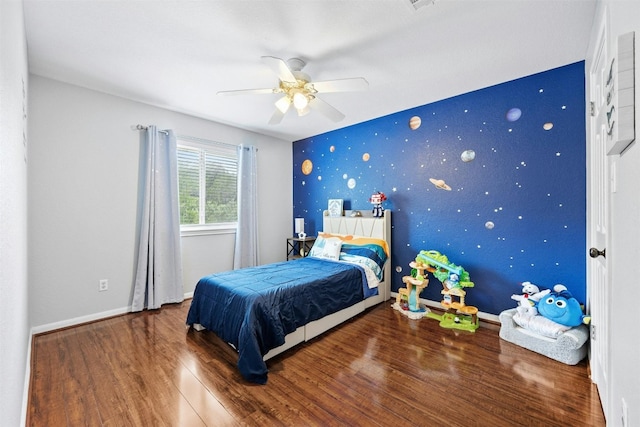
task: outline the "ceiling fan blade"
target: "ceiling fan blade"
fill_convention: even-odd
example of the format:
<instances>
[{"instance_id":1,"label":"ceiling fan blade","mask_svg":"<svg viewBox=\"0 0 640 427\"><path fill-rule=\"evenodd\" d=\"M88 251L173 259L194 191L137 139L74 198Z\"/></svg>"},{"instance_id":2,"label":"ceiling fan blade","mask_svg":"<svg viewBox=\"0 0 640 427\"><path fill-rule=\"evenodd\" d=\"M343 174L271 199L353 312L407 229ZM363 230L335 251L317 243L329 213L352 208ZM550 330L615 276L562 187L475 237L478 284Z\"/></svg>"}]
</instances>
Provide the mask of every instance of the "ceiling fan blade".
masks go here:
<instances>
[{"instance_id":1,"label":"ceiling fan blade","mask_svg":"<svg viewBox=\"0 0 640 427\"><path fill-rule=\"evenodd\" d=\"M297 109L297 113L299 117L301 117L307 115L310 111L309 105L308 105L301 109Z\"/></svg>"},{"instance_id":2,"label":"ceiling fan blade","mask_svg":"<svg viewBox=\"0 0 640 427\"><path fill-rule=\"evenodd\" d=\"M268 123L270 125L274 125L279 124L282 120L285 114L280 111L280 110L276 108L271 118Z\"/></svg>"},{"instance_id":3,"label":"ceiling fan blade","mask_svg":"<svg viewBox=\"0 0 640 427\"><path fill-rule=\"evenodd\" d=\"M369 85L366 79L362 78L347 78L345 79L341 79L315 82L311 82L304 86L311 88L319 93L337 92L354 91L366 91Z\"/></svg>"},{"instance_id":4,"label":"ceiling fan blade","mask_svg":"<svg viewBox=\"0 0 640 427\"><path fill-rule=\"evenodd\" d=\"M310 100L309 105L310 107L319 111L333 121L338 122L344 119L345 115L327 103L323 101L317 97L312 97L314 98Z\"/></svg>"},{"instance_id":5,"label":"ceiling fan blade","mask_svg":"<svg viewBox=\"0 0 640 427\"><path fill-rule=\"evenodd\" d=\"M278 89L274 88L266 88L262 89L248 89L240 90L218 91L216 95L225 96L237 95L254 94L271 94L279 92L279 87Z\"/></svg>"},{"instance_id":6,"label":"ceiling fan blade","mask_svg":"<svg viewBox=\"0 0 640 427\"><path fill-rule=\"evenodd\" d=\"M293 73L285 61L279 58L274 57L270 56L261 56L262 61L272 69L281 81L291 83L296 83L296 79Z\"/></svg>"},{"instance_id":7,"label":"ceiling fan blade","mask_svg":"<svg viewBox=\"0 0 640 427\"><path fill-rule=\"evenodd\" d=\"M289 109L291 105L290 99L286 95L275 102L276 109L268 123L271 125L279 124Z\"/></svg>"}]
</instances>

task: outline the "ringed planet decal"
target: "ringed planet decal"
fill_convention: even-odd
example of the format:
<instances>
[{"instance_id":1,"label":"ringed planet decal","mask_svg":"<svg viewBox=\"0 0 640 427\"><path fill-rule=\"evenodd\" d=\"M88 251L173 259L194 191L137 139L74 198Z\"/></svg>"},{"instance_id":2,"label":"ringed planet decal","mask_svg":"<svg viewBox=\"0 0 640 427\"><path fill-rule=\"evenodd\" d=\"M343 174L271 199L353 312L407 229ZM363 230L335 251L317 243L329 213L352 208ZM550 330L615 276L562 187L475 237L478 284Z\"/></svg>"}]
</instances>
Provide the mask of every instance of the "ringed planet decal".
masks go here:
<instances>
[{"instance_id":1,"label":"ringed planet decal","mask_svg":"<svg viewBox=\"0 0 640 427\"><path fill-rule=\"evenodd\" d=\"M448 185L447 185L445 181L441 179L429 178L430 181L436 188L448 191L451 191L451 187Z\"/></svg>"}]
</instances>

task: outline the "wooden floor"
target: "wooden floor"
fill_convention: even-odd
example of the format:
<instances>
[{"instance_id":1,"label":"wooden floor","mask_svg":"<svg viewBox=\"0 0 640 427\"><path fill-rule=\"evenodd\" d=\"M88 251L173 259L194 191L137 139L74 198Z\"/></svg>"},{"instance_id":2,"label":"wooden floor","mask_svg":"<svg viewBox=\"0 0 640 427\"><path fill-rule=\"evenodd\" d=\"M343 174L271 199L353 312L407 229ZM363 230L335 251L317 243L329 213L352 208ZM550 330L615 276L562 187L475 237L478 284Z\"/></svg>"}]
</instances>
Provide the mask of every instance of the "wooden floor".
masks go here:
<instances>
[{"instance_id":1,"label":"wooden floor","mask_svg":"<svg viewBox=\"0 0 640 427\"><path fill-rule=\"evenodd\" d=\"M236 368L237 355L211 332L186 331L184 324L190 301L181 304L165 306L160 310L126 315L35 337L32 352L32 371L27 426L34 426L278 426L605 426L596 387L589 380L585 360L576 366L568 366L501 340L496 330L482 327L474 333L443 329L432 319L409 320L385 302L329 332L269 361L269 382L264 386L249 384L242 379Z\"/></svg>"}]
</instances>

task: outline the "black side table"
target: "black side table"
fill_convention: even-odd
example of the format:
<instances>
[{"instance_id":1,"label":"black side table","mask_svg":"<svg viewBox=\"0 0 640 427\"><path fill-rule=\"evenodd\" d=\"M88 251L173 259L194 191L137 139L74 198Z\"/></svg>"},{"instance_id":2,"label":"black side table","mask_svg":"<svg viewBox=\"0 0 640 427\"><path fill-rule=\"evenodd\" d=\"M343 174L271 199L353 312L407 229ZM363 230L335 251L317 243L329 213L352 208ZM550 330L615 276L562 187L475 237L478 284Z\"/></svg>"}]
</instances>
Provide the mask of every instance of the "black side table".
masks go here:
<instances>
[{"instance_id":1,"label":"black side table","mask_svg":"<svg viewBox=\"0 0 640 427\"><path fill-rule=\"evenodd\" d=\"M287 242L286 261L299 258L307 256L311 249L316 239L316 236L308 236L304 238L292 237L287 238Z\"/></svg>"}]
</instances>

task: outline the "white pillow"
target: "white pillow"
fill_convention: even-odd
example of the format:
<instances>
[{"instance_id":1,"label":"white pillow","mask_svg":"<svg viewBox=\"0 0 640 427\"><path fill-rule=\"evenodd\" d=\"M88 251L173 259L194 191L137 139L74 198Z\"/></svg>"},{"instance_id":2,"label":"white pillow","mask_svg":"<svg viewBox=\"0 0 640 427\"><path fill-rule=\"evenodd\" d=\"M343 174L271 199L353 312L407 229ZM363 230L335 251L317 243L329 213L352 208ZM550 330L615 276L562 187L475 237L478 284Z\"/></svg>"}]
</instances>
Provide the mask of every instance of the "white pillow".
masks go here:
<instances>
[{"instance_id":1,"label":"white pillow","mask_svg":"<svg viewBox=\"0 0 640 427\"><path fill-rule=\"evenodd\" d=\"M334 238L325 239L325 243L322 252L321 257L324 258L334 260L339 260L342 242L339 238L332 237Z\"/></svg>"},{"instance_id":2,"label":"white pillow","mask_svg":"<svg viewBox=\"0 0 640 427\"><path fill-rule=\"evenodd\" d=\"M315 241L308 255L308 256L313 257L321 257L324 247L325 242L325 238L319 235Z\"/></svg>"},{"instance_id":3,"label":"white pillow","mask_svg":"<svg viewBox=\"0 0 640 427\"><path fill-rule=\"evenodd\" d=\"M541 315L528 316L518 312L514 314L513 319L520 327L536 333L546 337L557 339L560 335L570 329L571 327L559 324Z\"/></svg>"},{"instance_id":4,"label":"white pillow","mask_svg":"<svg viewBox=\"0 0 640 427\"><path fill-rule=\"evenodd\" d=\"M341 239L335 237L329 238L325 238L319 235L310 251L309 256L313 257L329 259L334 260L339 260L342 243Z\"/></svg>"}]
</instances>

